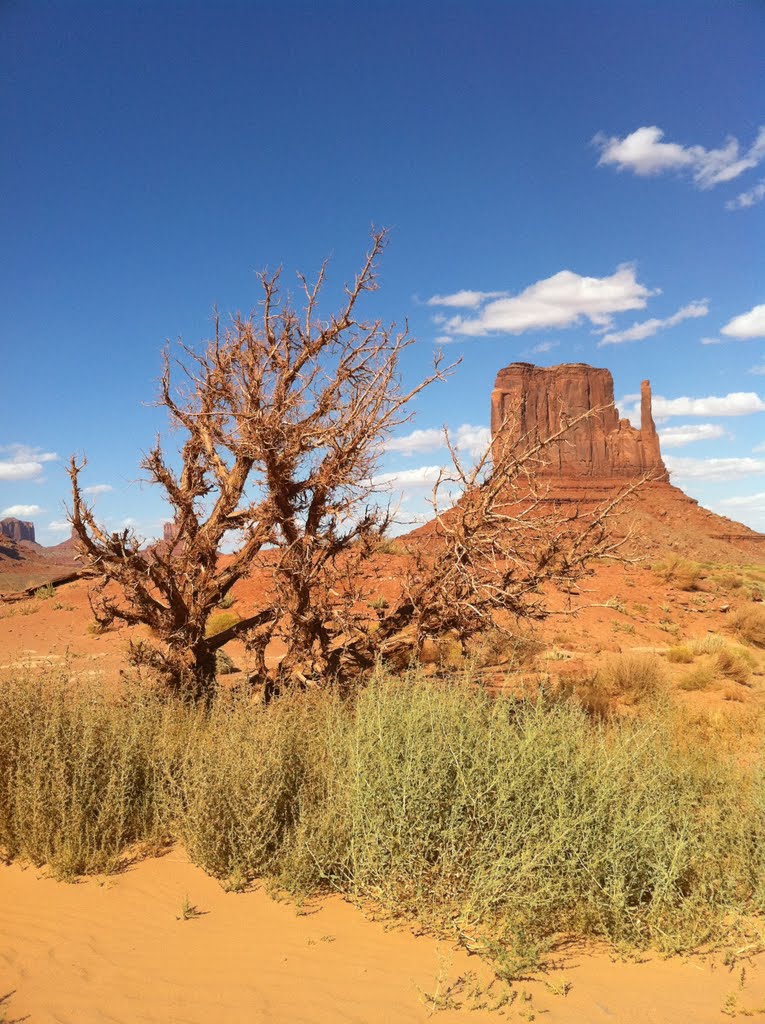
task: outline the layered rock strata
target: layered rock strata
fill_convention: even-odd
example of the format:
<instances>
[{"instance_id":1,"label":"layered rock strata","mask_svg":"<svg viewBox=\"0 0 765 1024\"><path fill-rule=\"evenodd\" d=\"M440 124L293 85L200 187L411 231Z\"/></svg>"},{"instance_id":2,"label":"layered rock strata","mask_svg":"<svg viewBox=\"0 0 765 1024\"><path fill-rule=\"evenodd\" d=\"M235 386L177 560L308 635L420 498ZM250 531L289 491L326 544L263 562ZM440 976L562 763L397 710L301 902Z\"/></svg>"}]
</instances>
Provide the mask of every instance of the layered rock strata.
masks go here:
<instances>
[{"instance_id":1,"label":"layered rock strata","mask_svg":"<svg viewBox=\"0 0 765 1024\"><path fill-rule=\"evenodd\" d=\"M499 371L491 401L491 427L493 437L507 440L524 450L559 433L565 426L583 416L554 443L539 453L540 464L534 471L546 476L570 479L624 480L644 477L667 482L669 477L661 456L659 440L652 414L650 383L646 380L641 383L641 427L637 429L620 416L614 402L613 378L608 370L579 363L545 367L518 362Z\"/></svg>"}]
</instances>

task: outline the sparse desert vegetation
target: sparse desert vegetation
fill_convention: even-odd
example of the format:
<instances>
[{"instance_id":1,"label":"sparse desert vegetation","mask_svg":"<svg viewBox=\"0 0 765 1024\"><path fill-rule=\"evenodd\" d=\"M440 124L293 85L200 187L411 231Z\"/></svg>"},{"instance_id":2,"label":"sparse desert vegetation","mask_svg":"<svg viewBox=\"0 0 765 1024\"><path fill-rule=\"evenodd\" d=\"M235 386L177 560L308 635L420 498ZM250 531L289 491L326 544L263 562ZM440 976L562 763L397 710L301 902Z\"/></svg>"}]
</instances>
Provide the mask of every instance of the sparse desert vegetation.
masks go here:
<instances>
[{"instance_id":1,"label":"sparse desert vegetation","mask_svg":"<svg viewBox=\"0 0 765 1024\"><path fill-rule=\"evenodd\" d=\"M578 700L539 692L530 698L490 697L468 677L445 683L410 674L397 678L381 674L349 701L328 690L288 694L266 706L238 693L221 694L209 709L177 704L140 690L112 696L52 676L18 675L5 683L0 710L0 843L7 856L50 865L56 877L117 870L126 859L180 841L194 861L232 890L262 877L297 896L337 890L453 936L499 963L534 962L557 936L577 934L677 951L745 929L746 917L761 909L765 847L765 793L759 772L739 763L723 743L697 741L699 727L666 699L666 683L659 658L634 656L611 659L597 685L641 704L638 716L593 717Z\"/></svg>"},{"instance_id":2,"label":"sparse desert vegetation","mask_svg":"<svg viewBox=\"0 0 765 1024\"><path fill-rule=\"evenodd\" d=\"M656 565L656 572L663 578L681 590L692 591L698 589L704 576L704 570L700 564L678 556L674 556Z\"/></svg>"},{"instance_id":3,"label":"sparse desert vegetation","mask_svg":"<svg viewBox=\"0 0 765 1024\"><path fill-rule=\"evenodd\" d=\"M760 648L765 648L765 607L759 603L742 607L736 611L733 617L733 628L737 636L746 642Z\"/></svg>"}]
</instances>

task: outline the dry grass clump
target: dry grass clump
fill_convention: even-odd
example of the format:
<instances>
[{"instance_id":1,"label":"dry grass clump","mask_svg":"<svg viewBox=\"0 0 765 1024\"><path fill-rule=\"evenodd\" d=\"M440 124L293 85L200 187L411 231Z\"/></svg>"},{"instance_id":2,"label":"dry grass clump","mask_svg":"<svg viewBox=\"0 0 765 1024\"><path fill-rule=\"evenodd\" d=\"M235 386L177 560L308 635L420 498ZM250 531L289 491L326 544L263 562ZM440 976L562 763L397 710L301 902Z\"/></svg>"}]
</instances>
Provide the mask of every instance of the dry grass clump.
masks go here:
<instances>
[{"instance_id":1,"label":"dry grass clump","mask_svg":"<svg viewBox=\"0 0 765 1024\"><path fill-rule=\"evenodd\" d=\"M718 674L715 664L714 659L710 657L706 657L685 674L679 682L678 685L681 690L688 691L702 691L708 689L716 681Z\"/></svg>"},{"instance_id":2,"label":"dry grass clump","mask_svg":"<svg viewBox=\"0 0 765 1024\"><path fill-rule=\"evenodd\" d=\"M729 642L726 638L714 633L709 633L702 637L696 637L690 640L687 645L691 651L695 656L711 654L715 654L726 647Z\"/></svg>"},{"instance_id":3,"label":"dry grass clump","mask_svg":"<svg viewBox=\"0 0 765 1024\"><path fill-rule=\"evenodd\" d=\"M680 687L687 690L706 689L716 678L723 678L744 685L749 685L757 661L748 649L738 644L734 644L718 634L711 633L705 636L689 641L688 646L693 655L703 658L695 670L686 675L680 683Z\"/></svg>"},{"instance_id":4,"label":"dry grass clump","mask_svg":"<svg viewBox=\"0 0 765 1024\"><path fill-rule=\"evenodd\" d=\"M694 653L686 646L680 645L668 649L664 655L667 661L671 663L682 664L691 664L694 660Z\"/></svg>"},{"instance_id":5,"label":"dry grass clump","mask_svg":"<svg viewBox=\"0 0 765 1024\"><path fill-rule=\"evenodd\" d=\"M657 564L654 568L658 575L667 582L684 591L693 591L699 589L705 574L703 567L698 563L676 556L672 556L664 562Z\"/></svg>"},{"instance_id":6,"label":"dry grass clump","mask_svg":"<svg viewBox=\"0 0 765 1024\"><path fill-rule=\"evenodd\" d=\"M744 584L744 578L742 573L728 570L724 570L715 575L715 579L722 589L727 590L739 590Z\"/></svg>"},{"instance_id":7,"label":"dry grass clump","mask_svg":"<svg viewBox=\"0 0 765 1024\"><path fill-rule=\"evenodd\" d=\"M287 695L265 706L241 695L221 694L208 712L134 693L120 701L44 679L20 678L5 685L0 702L0 844L8 856L51 862L61 874L112 869L133 843L174 838L183 841L194 861L235 889L263 875L295 893L337 890L460 936L465 945L498 956L508 947L535 950L556 934L575 933L672 949L691 947L729 927L733 916L761 905L765 842L765 786L758 772L742 766L711 736L702 744L665 701L652 703L649 714L597 722L571 700L491 698L469 680L441 683L412 674L397 679L380 675L348 702L325 690ZM660 694L663 685L659 659L628 655L609 666L604 677L622 693Z\"/></svg>"},{"instance_id":8,"label":"dry grass clump","mask_svg":"<svg viewBox=\"0 0 765 1024\"><path fill-rule=\"evenodd\" d=\"M743 641L754 646L765 648L765 608L755 604L739 608L732 616L732 625L738 637Z\"/></svg>"},{"instance_id":9,"label":"dry grass clump","mask_svg":"<svg viewBox=\"0 0 765 1024\"><path fill-rule=\"evenodd\" d=\"M633 652L611 656L597 671L585 674L577 680L570 675L560 694L571 698L595 720L608 720L621 706L638 706L644 703L655 704L667 699L669 692L667 672L662 660L656 655Z\"/></svg>"},{"instance_id":10,"label":"dry grass clump","mask_svg":"<svg viewBox=\"0 0 765 1024\"><path fill-rule=\"evenodd\" d=\"M598 672L594 681L594 687L613 699L631 703L637 703L644 700L652 700L667 692L668 685L666 669L659 657L653 654L627 653L610 657Z\"/></svg>"},{"instance_id":11,"label":"dry grass clump","mask_svg":"<svg viewBox=\"0 0 765 1024\"><path fill-rule=\"evenodd\" d=\"M727 678L742 684L748 684L750 680L755 661L750 652L744 648L736 645L729 645L719 650L716 656L716 665L720 673Z\"/></svg>"},{"instance_id":12,"label":"dry grass clump","mask_svg":"<svg viewBox=\"0 0 765 1024\"><path fill-rule=\"evenodd\" d=\"M734 687L727 687L723 694L723 698L725 701L741 703L744 701L744 697L740 688Z\"/></svg>"}]
</instances>

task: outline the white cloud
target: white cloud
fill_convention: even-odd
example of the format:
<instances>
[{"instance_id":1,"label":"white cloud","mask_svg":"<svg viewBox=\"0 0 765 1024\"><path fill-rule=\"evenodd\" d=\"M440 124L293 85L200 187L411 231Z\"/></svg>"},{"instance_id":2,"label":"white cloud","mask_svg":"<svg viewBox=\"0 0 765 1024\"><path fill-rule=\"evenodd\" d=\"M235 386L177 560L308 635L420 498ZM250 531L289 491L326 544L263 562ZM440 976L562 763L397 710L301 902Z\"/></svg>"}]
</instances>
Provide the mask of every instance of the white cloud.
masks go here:
<instances>
[{"instance_id":1,"label":"white cloud","mask_svg":"<svg viewBox=\"0 0 765 1024\"><path fill-rule=\"evenodd\" d=\"M704 424L692 424L668 427L660 431L660 440L662 448L681 447L694 442L717 439L726 435L723 427L717 424L702 423Z\"/></svg>"},{"instance_id":2,"label":"white cloud","mask_svg":"<svg viewBox=\"0 0 765 1024\"><path fill-rule=\"evenodd\" d=\"M621 139L615 136L609 137L599 132L592 141L601 151L598 165L615 164L620 171L628 169L641 176L648 176L658 174L668 170L677 170L689 167L694 163L693 156L680 144L660 142L664 134L657 126L643 126Z\"/></svg>"},{"instance_id":3,"label":"white cloud","mask_svg":"<svg viewBox=\"0 0 765 1024\"><path fill-rule=\"evenodd\" d=\"M33 516L39 515L44 510L36 504L16 504L3 509L0 515L10 517Z\"/></svg>"},{"instance_id":4,"label":"white cloud","mask_svg":"<svg viewBox=\"0 0 765 1024\"><path fill-rule=\"evenodd\" d=\"M43 471L43 465L39 462L18 462L0 461L0 481L32 480L40 476Z\"/></svg>"},{"instance_id":5,"label":"white cloud","mask_svg":"<svg viewBox=\"0 0 765 1024\"><path fill-rule=\"evenodd\" d=\"M747 372L754 375L765 375L765 363L750 367Z\"/></svg>"},{"instance_id":6,"label":"white cloud","mask_svg":"<svg viewBox=\"0 0 765 1024\"><path fill-rule=\"evenodd\" d=\"M416 429L404 436L391 438L385 442L385 450L402 454L408 456L438 449L444 446L443 431L437 428L429 428L425 429Z\"/></svg>"},{"instance_id":7,"label":"white cloud","mask_svg":"<svg viewBox=\"0 0 765 1024\"><path fill-rule=\"evenodd\" d=\"M71 532L71 524L67 521L53 521L48 524L47 530L54 532Z\"/></svg>"},{"instance_id":8,"label":"white cloud","mask_svg":"<svg viewBox=\"0 0 765 1024\"><path fill-rule=\"evenodd\" d=\"M661 329L672 327L686 319L707 316L709 309L706 300L692 303L683 307L667 318L654 318L638 323L633 324L630 328L606 334L598 343L598 347L645 339L654 335Z\"/></svg>"},{"instance_id":9,"label":"white cloud","mask_svg":"<svg viewBox=\"0 0 765 1024\"><path fill-rule=\"evenodd\" d=\"M559 341L545 341L534 346L530 351L534 354L541 354L546 353L559 346Z\"/></svg>"},{"instance_id":10,"label":"white cloud","mask_svg":"<svg viewBox=\"0 0 765 1024\"><path fill-rule=\"evenodd\" d=\"M720 345L725 343L725 339L716 338L710 337L703 337L700 339L700 343L705 346Z\"/></svg>"},{"instance_id":11,"label":"white cloud","mask_svg":"<svg viewBox=\"0 0 765 1024\"><path fill-rule=\"evenodd\" d=\"M464 289L451 294L433 296L427 300L427 305L454 308L478 308L484 301L508 294L500 291L486 292ZM436 317L435 321L439 323L444 321L442 317Z\"/></svg>"},{"instance_id":12,"label":"white cloud","mask_svg":"<svg viewBox=\"0 0 765 1024\"><path fill-rule=\"evenodd\" d=\"M715 458L705 459L667 455L664 460L673 478L698 480L723 481L744 478L765 473L765 459L756 459L749 457Z\"/></svg>"},{"instance_id":13,"label":"white cloud","mask_svg":"<svg viewBox=\"0 0 765 1024\"><path fill-rule=\"evenodd\" d=\"M92 495L97 495L105 493L112 492L114 488L110 485L106 484L95 484L83 488L83 494Z\"/></svg>"},{"instance_id":14,"label":"white cloud","mask_svg":"<svg viewBox=\"0 0 765 1024\"><path fill-rule=\"evenodd\" d=\"M10 456L10 461L19 463L24 462L30 462L45 463L59 460L58 454L53 452L47 452L40 448L22 444L14 443L6 445L0 445L0 453L6 454Z\"/></svg>"},{"instance_id":15,"label":"white cloud","mask_svg":"<svg viewBox=\"0 0 765 1024\"><path fill-rule=\"evenodd\" d=\"M372 478L371 483L376 487L397 490L406 490L420 488L431 488L438 478L440 473L444 473L444 480L454 479L443 466L431 465L409 470L404 470L379 474Z\"/></svg>"},{"instance_id":16,"label":"white cloud","mask_svg":"<svg viewBox=\"0 0 765 1024\"><path fill-rule=\"evenodd\" d=\"M682 397L668 399L658 395L653 398L653 412L656 417L681 416L738 416L765 411L765 403L755 392L737 392L722 396L711 396L698 398Z\"/></svg>"},{"instance_id":17,"label":"white cloud","mask_svg":"<svg viewBox=\"0 0 765 1024\"><path fill-rule=\"evenodd\" d=\"M755 306L750 310L733 318L721 329L721 333L729 337L745 340L756 338L765 337L765 303Z\"/></svg>"},{"instance_id":18,"label":"white cloud","mask_svg":"<svg viewBox=\"0 0 765 1024\"><path fill-rule=\"evenodd\" d=\"M448 320L445 326L448 333L466 336L482 336L496 332L518 334L528 330L569 327L586 318L595 325L606 327L610 326L612 314L645 307L647 298L655 293L636 280L634 265L623 264L611 275L603 278L587 277L565 270L531 285L515 296L507 296L486 302L474 318L455 316Z\"/></svg>"},{"instance_id":19,"label":"white cloud","mask_svg":"<svg viewBox=\"0 0 765 1024\"><path fill-rule=\"evenodd\" d=\"M392 438L385 443L385 452L397 452L405 456L409 456L446 448L443 430L438 428L417 429L405 436ZM467 424L463 424L450 434L451 441L458 451L464 451L475 457L483 453L488 445L491 437L489 428Z\"/></svg>"},{"instance_id":20,"label":"white cloud","mask_svg":"<svg viewBox=\"0 0 765 1024\"><path fill-rule=\"evenodd\" d=\"M765 492L744 496L735 496L720 500L719 505L732 508L754 508L761 507L765 510Z\"/></svg>"},{"instance_id":21,"label":"white cloud","mask_svg":"<svg viewBox=\"0 0 765 1024\"><path fill-rule=\"evenodd\" d=\"M745 171L755 167L765 158L765 127L760 128L757 137L747 153L741 154L739 141L729 136L721 148L708 150L700 145L686 146L676 143L663 142L664 132L656 126L643 126L623 138L608 137L601 133L592 140L601 152L599 165L615 165L619 171L629 170L640 176L653 176L668 172L688 172L698 188L707 189L736 178Z\"/></svg>"},{"instance_id":22,"label":"white cloud","mask_svg":"<svg viewBox=\"0 0 765 1024\"><path fill-rule=\"evenodd\" d=\"M0 459L0 481L30 480L39 478L43 471L43 464L57 460L59 455L52 452L48 452L36 447L14 443L6 445L0 445L0 453L10 457L5 459Z\"/></svg>"},{"instance_id":23,"label":"white cloud","mask_svg":"<svg viewBox=\"0 0 765 1024\"><path fill-rule=\"evenodd\" d=\"M748 495L736 495L717 501L717 507L722 515L732 515L749 525L756 530L762 530L765 525L765 491Z\"/></svg>"},{"instance_id":24,"label":"white cloud","mask_svg":"<svg viewBox=\"0 0 765 1024\"><path fill-rule=\"evenodd\" d=\"M764 178L749 190L741 193L732 200L726 202L725 207L729 210L748 208L762 201L765 197L765 178Z\"/></svg>"}]
</instances>

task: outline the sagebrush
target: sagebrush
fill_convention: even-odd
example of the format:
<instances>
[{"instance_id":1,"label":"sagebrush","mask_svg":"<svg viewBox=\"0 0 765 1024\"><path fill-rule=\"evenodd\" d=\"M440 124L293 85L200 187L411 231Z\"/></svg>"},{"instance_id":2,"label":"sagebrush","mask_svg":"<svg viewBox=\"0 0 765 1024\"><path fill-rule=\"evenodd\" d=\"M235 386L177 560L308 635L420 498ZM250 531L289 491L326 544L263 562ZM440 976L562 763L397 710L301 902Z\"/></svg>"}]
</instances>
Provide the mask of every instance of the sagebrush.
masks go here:
<instances>
[{"instance_id":1,"label":"sagebrush","mask_svg":"<svg viewBox=\"0 0 765 1024\"><path fill-rule=\"evenodd\" d=\"M259 877L298 894L338 891L457 934L471 948L487 950L542 943L556 935L574 933L674 949L688 948L725 932L740 915L761 909L765 823L765 787L758 767L742 766L709 736L701 744L669 703L654 703L650 715L595 721L575 702L540 694L533 699L490 698L469 679L441 683L411 675L397 679L379 675L351 701L327 691L287 695L266 706L236 695L221 695L208 711L138 692L112 697L52 678L17 677L5 683L0 708L0 845L7 856L48 864L61 876L113 870L141 845L181 840L195 862L234 890ZM654 678L651 665L642 664L638 689Z\"/></svg>"}]
</instances>

